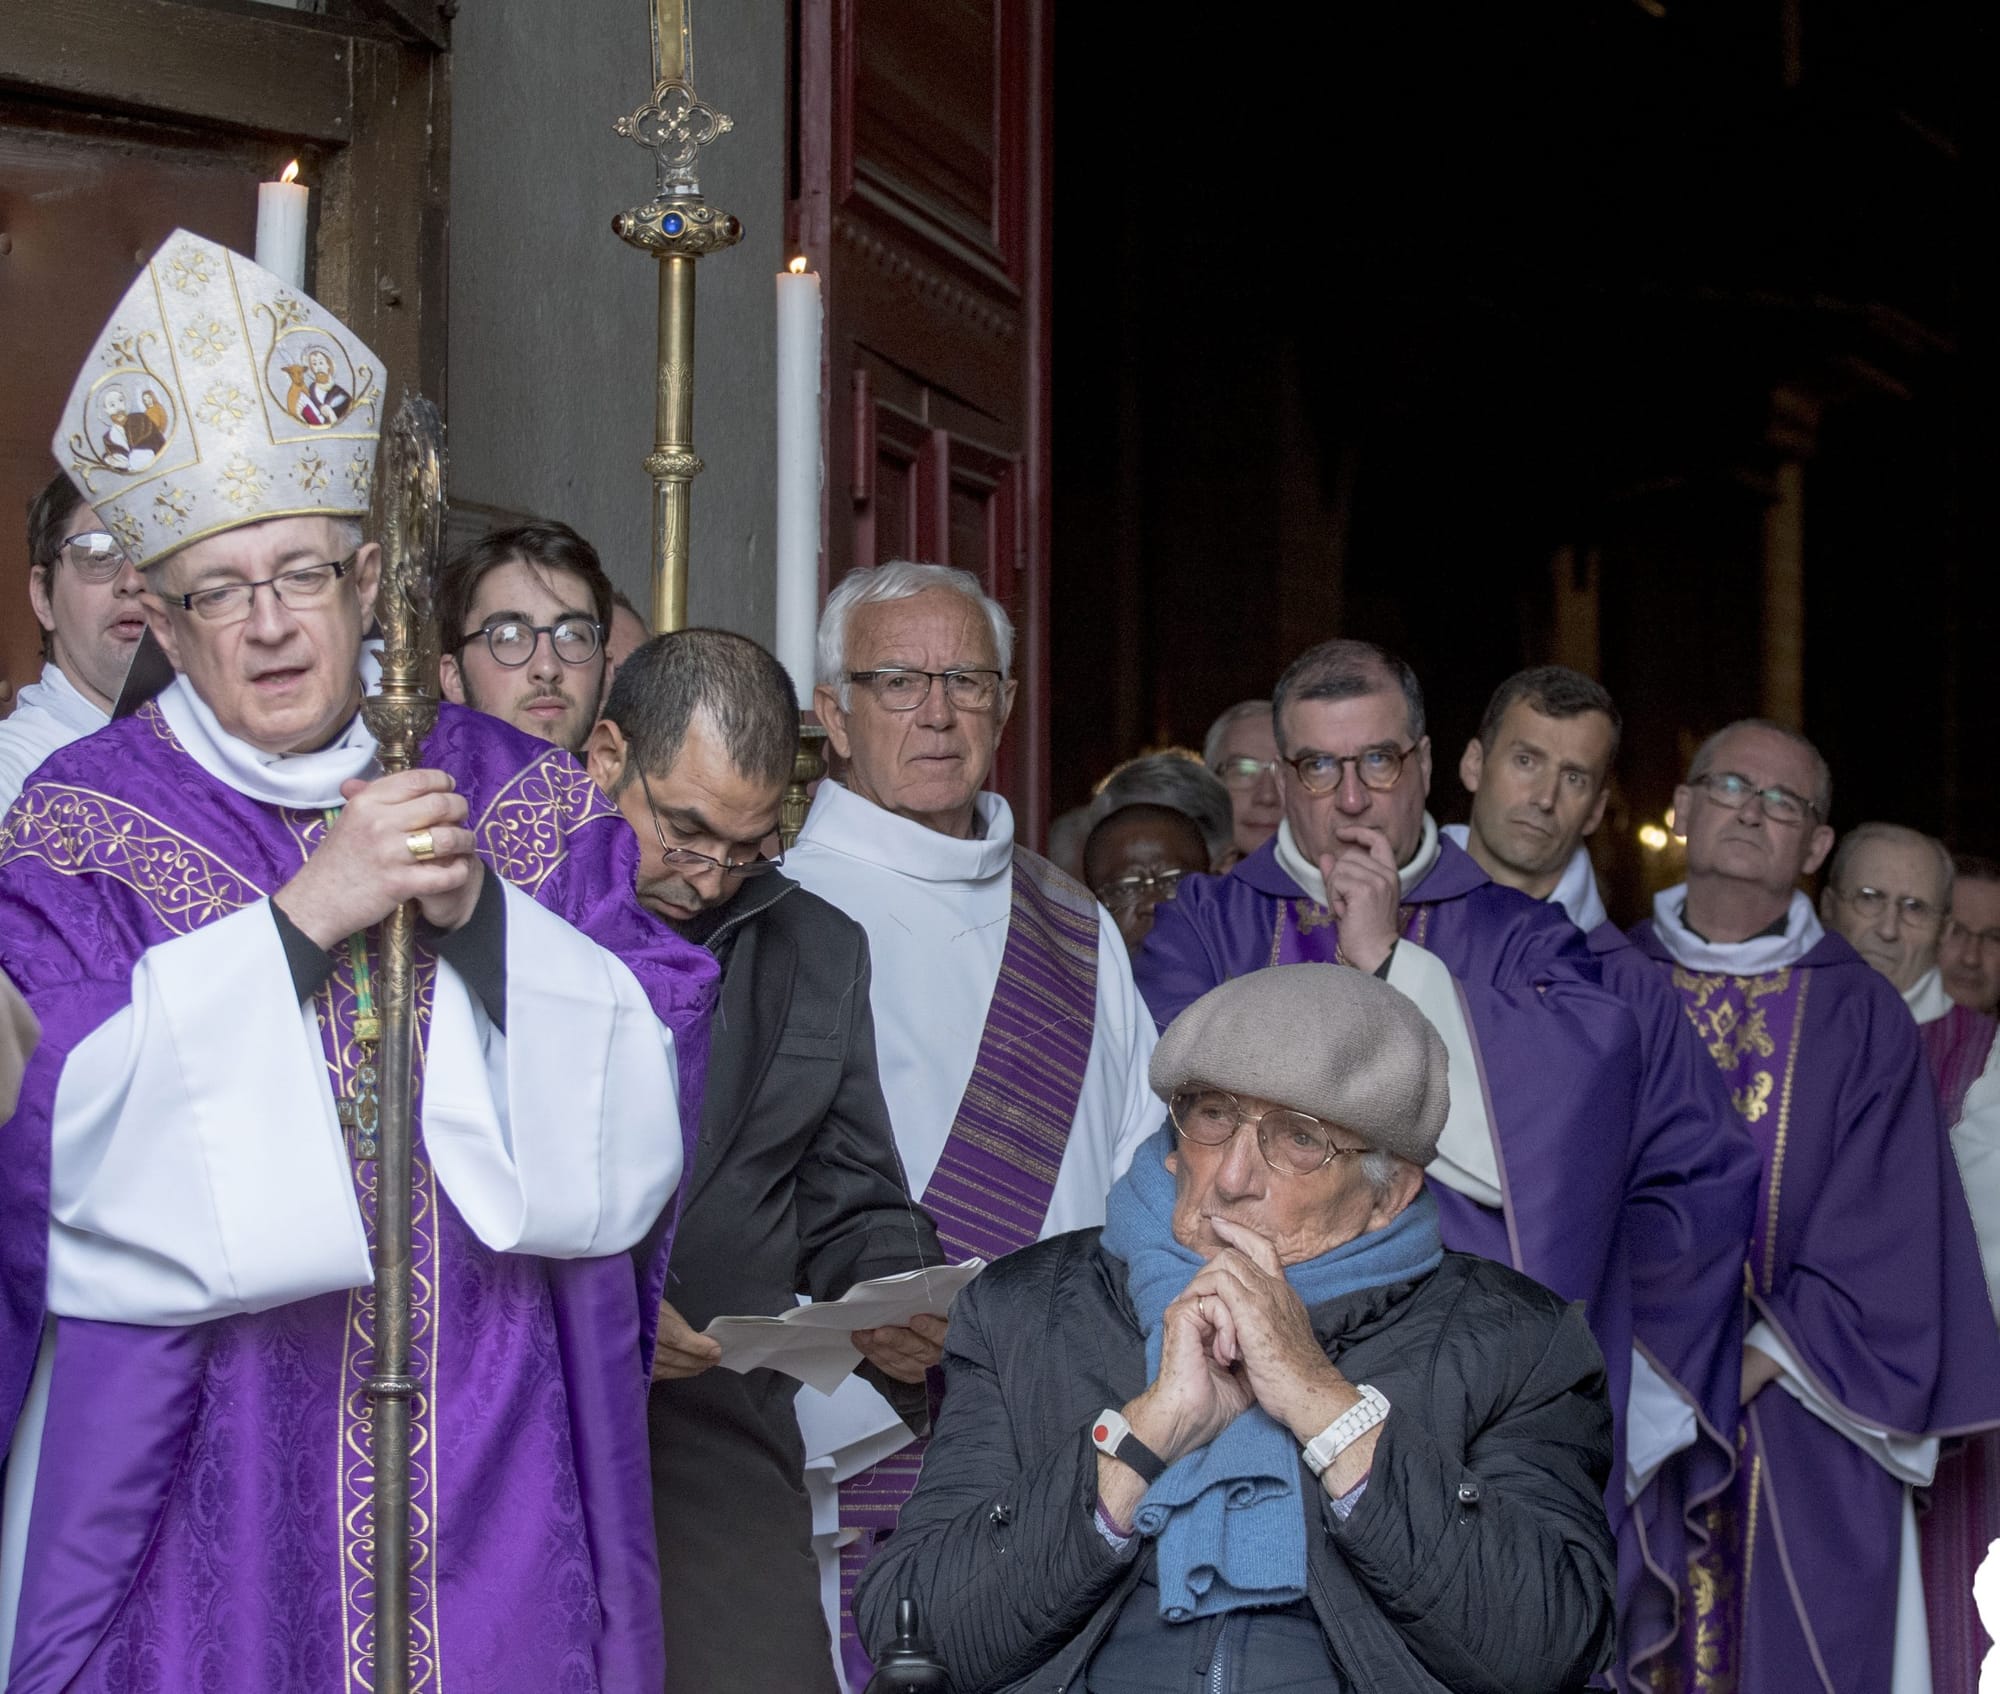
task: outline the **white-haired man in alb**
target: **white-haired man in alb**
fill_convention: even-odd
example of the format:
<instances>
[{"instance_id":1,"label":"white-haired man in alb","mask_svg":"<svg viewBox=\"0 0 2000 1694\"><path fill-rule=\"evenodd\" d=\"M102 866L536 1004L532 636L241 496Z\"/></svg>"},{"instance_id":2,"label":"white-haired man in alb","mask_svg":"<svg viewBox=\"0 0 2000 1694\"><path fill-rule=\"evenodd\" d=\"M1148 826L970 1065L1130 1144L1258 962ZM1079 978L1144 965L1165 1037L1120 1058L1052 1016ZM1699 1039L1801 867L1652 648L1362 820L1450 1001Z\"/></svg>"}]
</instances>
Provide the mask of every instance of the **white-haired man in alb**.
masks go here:
<instances>
[{"instance_id":1,"label":"white-haired man in alb","mask_svg":"<svg viewBox=\"0 0 2000 1694\"><path fill-rule=\"evenodd\" d=\"M1115 923L1083 887L1015 843L1014 817L1004 797L983 791L1014 699L1011 620L967 571L901 562L852 571L831 594L819 627L816 708L846 775L822 784L785 868L797 881L856 919L868 933L880 1078L910 1188L934 1220L949 1255L995 1258L1045 1236L1101 1222L1106 1192L1159 1120L1146 1078L1155 1035ZM830 1402L807 1389L798 1400L814 1486L839 1481L839 1527L860 1532L841 1552L842 1650L847 1676L857 1692L868 1671L849 1616L854 1579L891 1530L914 1482L922 1449L893 1410L869 1385L852 1379ZM832 1511L822 1509L823 1548L831 1555Z\"/></svg>"}]
</instances>

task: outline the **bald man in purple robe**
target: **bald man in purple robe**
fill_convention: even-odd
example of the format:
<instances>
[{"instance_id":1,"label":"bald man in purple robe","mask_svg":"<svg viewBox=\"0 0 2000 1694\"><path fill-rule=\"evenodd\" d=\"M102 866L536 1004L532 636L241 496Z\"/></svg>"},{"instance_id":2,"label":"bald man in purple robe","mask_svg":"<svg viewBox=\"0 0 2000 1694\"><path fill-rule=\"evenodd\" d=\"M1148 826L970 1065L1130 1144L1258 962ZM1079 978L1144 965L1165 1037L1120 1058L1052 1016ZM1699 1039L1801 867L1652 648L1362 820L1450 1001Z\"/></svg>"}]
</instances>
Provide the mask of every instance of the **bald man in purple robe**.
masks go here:
<instances>
[{"instance_id":1,"label":"bald man in purple robe","mask_svg":"<svg viewBox=\"0 0 2000 1694\"><path fill-rule=\"evenodd\" d=\"M1599 963L1563 912L1498 884L1440 832L1426 809L1433 766L1420 687L1407 664L1369 643L1335 639L1306 652L1281 677L1273 703L1285 813L1275 839L1222 877L1186 877L1135 961L1135 978L1160 1026L1217 983L1275 963L1337 961L1379 975L1414 998L1438 1026L1451 1058L1452 1110L1427 1180L1438 1199L1446 1245L1510 1264L1585 1307L1609 1374L1619 1450L1606 1505L1615 1526L1625 1519L1624 1419L1633 1355L1631 1291L1623 1217L1642 1055L1632 1011L1603 984Z\"/></svg>"},{"instance_id":2,"label":"bald man in purple robe","mask_svg":"<svg viewBox=\"0 0 2000 1694\"><path fill-rule=\"evenodd\" d=\"M1793 729L1749 719L1720 731L1700 747L1673 802L1687 845L1687 882L1662 892L1631 938L1668 980L1758 1147L1764 1171L1747 1272L1752 1310L1740 1371L1739 1472L1730 1493L1710 1504L1709 1545L1693 1562L1694 1607L1682 1635L1683 1672L1702 1687L1753 1694L1927 1694L1932 1685L1911 1491L1930 1483L1942 1439L2000 1423L2000 1337L1987 1301L1971 1219L1914 1023L1896 988L1838 935L1826 933L1797 882L1820 867L1832 845L1830 772L1817 749Z\"/></svg>"}]
</instances>

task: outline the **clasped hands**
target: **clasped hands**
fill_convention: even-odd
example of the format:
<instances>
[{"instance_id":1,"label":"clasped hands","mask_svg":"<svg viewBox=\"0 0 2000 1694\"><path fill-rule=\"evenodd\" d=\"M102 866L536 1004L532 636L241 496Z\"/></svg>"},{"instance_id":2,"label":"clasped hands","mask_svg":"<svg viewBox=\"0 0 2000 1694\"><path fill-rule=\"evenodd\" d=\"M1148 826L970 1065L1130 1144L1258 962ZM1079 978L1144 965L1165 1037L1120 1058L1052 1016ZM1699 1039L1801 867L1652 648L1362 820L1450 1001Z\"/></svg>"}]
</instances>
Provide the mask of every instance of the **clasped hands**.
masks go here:
<instances>
[{"instance_id":1,"label":"clasped hands","mask_svg":"<svg viewBox=\"0 0 2000 1694\"><path fill-rule=\"evenodd\" d=\"M922 1313L914 1315L909 1326L885 1326L852 1332L850 1338L863 1357L893 1379L910 1385L922 1382L928 1369L940 1362L947 1319ZM693 1329L669 1302L660 1302L658 1334L650 1371L654 1381L683 1379L701 1374L719 1363L722 1351L720 1342Z\"/></svg>"},{"instance_id":2,"label":"clasped hands","mask_svg":"<svg viewBox=\"0 0 2000 1694\"><path fill-rule=\"evenodd\" d=\"M1348 825L1335 829L1334 840L1343 845L1318 857L1317 864L1325 883L1329 907L1339 926L1339 949L1345 961L1366 972L1378 970L1398 941L1401 895L1399 868L1384 831L1374 826Z\"/></svg>"},{"instance_id":3,"label":"clasped hands","mask_svg":"<svg viewBox=\"0 0 2000 1694\"><path fill-rule=\"evenodd\" d=\"M1260 1407L1304 1445L1360 1400L1357 1390L1325 1355L1302 1299L1286 1280L1274 1244L1254 1230L1221 1217L1209 1223L1224 1247L1166 1308L1159 1374L1123 1411L1137 1438L1168 1464L1210 1441L1253 1404ZM1106 1459L1100 1460L1100 1495L1118 1522L1126 1522L1144 1487L1127 1468ZM1342 1455L1322 1478L1337 1495L1352 1487L1368 1470L1377 1432L1371 1430Z\"/></svg>"},{"instance_id":4,"label":"clasped hands","mask_svg":"<svg viewBox=\"0 0 2000 1694\"><path fill-rule=\"evenodd\" d=\"M376 924L406 899L417 899L424 921L445 932L462 927L476 906L485 875L472 832L463 826L469 810L448 773L418 768L366 781L354 778L340 785L344 808L301 869L273 897L290 922L322 948L331 950L345 937ZM421 859L411 848L410 837L428 831L432 853Z\"/></svg>"}]
</instances>

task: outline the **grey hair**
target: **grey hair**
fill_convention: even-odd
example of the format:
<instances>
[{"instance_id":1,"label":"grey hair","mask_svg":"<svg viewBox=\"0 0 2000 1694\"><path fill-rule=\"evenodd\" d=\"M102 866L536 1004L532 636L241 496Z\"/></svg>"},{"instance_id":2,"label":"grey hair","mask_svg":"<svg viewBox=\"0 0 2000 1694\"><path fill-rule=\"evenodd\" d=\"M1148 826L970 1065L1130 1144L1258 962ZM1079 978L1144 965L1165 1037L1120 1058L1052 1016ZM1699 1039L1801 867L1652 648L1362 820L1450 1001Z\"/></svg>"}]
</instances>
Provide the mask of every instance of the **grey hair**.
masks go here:
<instances>
[{"instance_id":1,"label":"grey hair","mask_svg":"<svg viewBox=\"0 0 2000 1694\"><path fill-rule=\"evenodd\" d=\"M324 515L332 525L336 536L336 543L344 556L356 553L365 544L366 532L361 518L352 515L308 514L304 516ZM150 581L150 573L180 557L194 543L190 542L177 547L153 560L146 570ZM348 587L352 587L351 576Z\"/></svg>"},{"instance_id":2,"label":"grey hair","mask_svg":"<svg viewBox=\"0 0 2000 1694\"><path fill-rule=\"evenodd\" d=\"M1760 729L1780 736L1804 751L1810 759L1815 775L1815 791L1810 797L1821 823L1830 822L1833 789L1830 767L1816 746L1802 732L1768 719L1752 717L1736 720L1710 735L1699 747L1689 765L1687 780L1691 785L1710 773L1719 745L1731 734L1744 729Z\"/></svg>"},{"instance_id":3,"label":"grey hair","mask_svg":"<svg viewBox=\"0 0 2000 1694\"><path fill-rule=\"evenodd\" d=\"M1842 837L1832 859L1828 874L1829 883L1844 890L1846 873L1856 851L1873 841L1915 842L1925 844L1937 854L1942 874L1941 906L1950 907L1956 876L1956 871L1952 856L1942 841L1906 826L1883 821L1869 821L1858 825Z\"/></svg>"},{"instance_id":4,"label":"grey hair","mask_svg":"<svg viewBox=\"0 0 2000 1694\"><path fill-rule=\"evenodd\" d=\"M1280 677L1272 698L1273 732L1281 753L1287 751L1281 714L1294 700L1345 700L1397 689L1406 705L1408 732L1413 743L1421 741L1426 733L1426 712L1421 687L1409 664L1375 643L1352 639L1336 638L1320 643L1295 659Z\"/></svg>"},{"instance_id":5,"label":"grey hair","mask_svg":"<svg viewBox=\"0 0 2000 1694\"><path fill-rule=\"evenodd\" d=\"M1381 1149L1369 1149L1360 1157L1359 1166L1361 1174L1377 1198L1386 1194L1394 1184L1400 1166L1407 1162L1395 1154Z\"/></svg>"},{"instance_id":6,"label":"grey hair","mask_svg":"<svg viewBox=\"0 0 2000 1694\"><path fill-rule=\"evenodd\" d=\"M828 596L817 630L817 684L836 689L841 709L849 709L851 689L847 681L847 634L851 613L859 606L907 599L931 589L944 589L961 595L979 606L988 622L1002 679L1010 678L1015 626L1004 607L985 593L975 574L951 566L898 560L875 566L854 566Z\"/></svg>"},{"instance_id":7,"label":"grey hair","mask_svg":"<svg viewBox=\"0 0 2000 1694\"><path fill-rule=\"evenodd\" d=\"M1205 735L1202 748L1202 762L1212 770L1216 765L1223 744L1230 730L1236 723L1252 717L1263 716L1268 717L1272 709L1272 701L1267 698L1241 701L1227 709L1216 718Z\"/></svg>"},{"instance_id":8,"label":"grey hair","mask_svg":"<svg viewBox=\"0 0 2000 1694\"><path fill-rule=\"evenodd\" d=\"M1088 824L1092 829L1110 815L1131 805L1156 805L1186 816L1198 827L1213 866L1234 844L1233 812L1228 791L1211 771L1184 753L1166 752L1135 758L1116 768L1104 781L1088 809Z\"/></svg>"}]
</instances>

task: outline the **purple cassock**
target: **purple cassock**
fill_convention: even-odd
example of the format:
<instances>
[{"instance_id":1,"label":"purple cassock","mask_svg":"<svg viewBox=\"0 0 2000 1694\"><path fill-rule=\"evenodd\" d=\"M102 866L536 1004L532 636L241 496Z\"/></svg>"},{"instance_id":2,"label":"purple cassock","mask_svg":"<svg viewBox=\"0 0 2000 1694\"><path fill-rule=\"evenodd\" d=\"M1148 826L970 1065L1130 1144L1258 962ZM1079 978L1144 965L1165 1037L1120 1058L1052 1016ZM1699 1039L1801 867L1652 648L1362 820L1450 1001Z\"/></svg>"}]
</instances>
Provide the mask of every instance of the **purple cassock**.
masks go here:
<instances>
[{"instance_id":1,"label":"purple cassock","mask_svg":"<svg viewBox=\"0 0 2000 1694\"><path fill-rule=\"evenodd\" d=\"M1615 1458L1605 1503L1612 1522L1624 1534L1625 1413L1631 1367L1633 1319L1623 1212L1642 1055L1633 1013L1603 982L1601 966L1563 911L1493 882L1465 851L1443 839L1435 865L1403 898L1401 933L1439 959L1454 978L1477 1047L1500 1175L1502 1206L1491 1208L1432 1179L1445 1245L1514 1266L1567 1299L1582 1300L1605 1360L1615 1427ZM1201 994L1223 981L1278 963L1336 962L1339 929L1327 908L1304 894L1267 844L1223 877L1185 877L1174 902L1162 906L1134 966L1135 979L1161 1029Z\"/></svg>"},{"instance_id":2,"label":"purple cassock","mask_svg":"<svg viewBox=\"0 0 2000 1694\"><path fill-rule=\"evenodd\" d=\"M1620 1527L1620 1667L1626 1686L1650 1686L1650 1665L1671 1650L1690 1600L1687 1590L1690 1557L1707 1546L1707 1509L1726 1493L1734 1476L1744 1318L1741 1274L1759 1194L1761 1162L1755 1143L1661 973L1607 921L1586 937L1608 987L1630 1007L1638 1023L1643 1069L1623 1216L1636 1347L1695 1414L1696 1440L1658 1467Z\"/></svg>"},{"instance_id":3,"label":"purple cassock","mask_svg":"<svg viewBox=\"0 0 2000 1694\"><path fill-rule=\"evenodd\" d=\"M174 1328L52 1318L52 1361L16 1626L10 1694L148 1689L163 1694L250 1687L284 1693L372 1687L367 1373L372 1359L373 1293L357 1288ZM432 1171L418 1127L414 1195L413 1644L419 1689L487 1694L661 1688L664 1666L647 1467L645 1392L652 1313L640 1284L663 1269L670 1230L656 1230L649 1266L629 1254L560 1260L490 1250L475 1237ZM292 877L328 827L326 816L247 800L192 760L153 703L43 764L0 829L0 959L26 992L45 1029L17 1114L0 1131L0 1421L10 1440L44 1338L53 1099L67 1054L129 1002L141 953L257 902ZM716 965L635 905L636 843L573 758L488 717L444 705L422 762L453 775L487 866L626 963L677 1040L683 1140L693 1139ZM356 970L346 948L317 996L331 1090L339 1094L358 1064ZM437 961L419 946L419 1087ZM372 1232L375 1163L350 1140L360 1213Z\"/></svg>"},{"instance_id":4,"label":"purple cassock","mask_svg":"<svg viewBox=\"0 0 2000 1694\"><path fill-rule=\"evenodd\" d=\"M2000 1423L2000 1340L1987 1299L1969 1213L1912 1020L1897 991L1839 936L1825 935L1795 965L1744 977L1680 966L1648 919L1630 937L1670 984L1759 1148L1764 1175L1747 1268L1753 1314L1794 1357L1829 1411L1892 1438L1947 1437ZM1692 1615L1681 1639L1687 1685L1726 1694L1873 1694L1892 1685L1905 1483L1780 1384L1769 1385L1740 1416L1741 1461L1735 1486L1709 1506L1710 1546L1694 1558Z\"/></svg>"}]
</instances>

